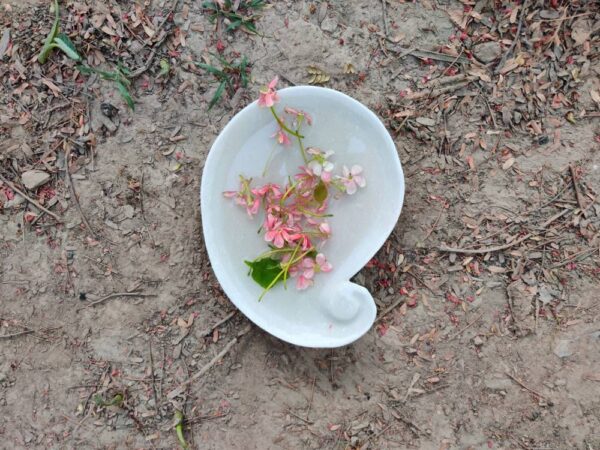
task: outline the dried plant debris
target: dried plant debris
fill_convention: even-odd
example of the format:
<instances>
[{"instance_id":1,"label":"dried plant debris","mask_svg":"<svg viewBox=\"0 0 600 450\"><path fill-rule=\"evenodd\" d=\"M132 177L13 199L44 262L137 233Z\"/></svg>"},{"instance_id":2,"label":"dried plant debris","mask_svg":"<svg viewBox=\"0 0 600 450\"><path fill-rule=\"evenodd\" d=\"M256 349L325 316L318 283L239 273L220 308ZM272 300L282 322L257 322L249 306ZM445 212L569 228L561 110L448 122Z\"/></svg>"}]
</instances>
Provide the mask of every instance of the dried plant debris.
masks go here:
<instances>
[{"instance_id":1,"label":"dried plant debris","mask_svg":"<svg viewBox=\"0 0 600 450\"><path fill-rule=\"evenodd\" d=\"M309 76L308 84L321 85L325 84L332 78L329 74L321 69L315 66L309 66L307 69Z\"/></svg>"},{"instance_id":2,"label":"dried plant debris","mask_svg":"<svg viewBox=\"0 0 600 450\"><path fill-rule=\"evenodd\" d=\"M457 28L450 41L435 50L399 47L388 40L387 49L403 59L414 57L420 66L421 79L412 79L412 85L402 90L398 96L389 97L388 107L381 110L381 114L387 116L390 127L398 133L409 133L422 140L434 142L436 147L441 148L446 135L450 135L448 146L454 154L465 140L454 132L460 121L448 120L455 114L465 115L475 111L482 117L481 126L542 137L550 133L543 123L548 116L563 117L571 123L595 116L598 106L596 98L600 97L596 87L584 93L580 90L595 73L590 69L596 59L600 36L593 24L600 20L600 3L579 1L547 3L532 0L497 8L486 2L465 2L464 8L447 7L446 12ZM417 130L413 117L416 110L421 116L425 110L442 118L451 128L442 136L434 131ZM401 75L400 71L393 74L393 79Z\"/></svg>"}]
</instances>

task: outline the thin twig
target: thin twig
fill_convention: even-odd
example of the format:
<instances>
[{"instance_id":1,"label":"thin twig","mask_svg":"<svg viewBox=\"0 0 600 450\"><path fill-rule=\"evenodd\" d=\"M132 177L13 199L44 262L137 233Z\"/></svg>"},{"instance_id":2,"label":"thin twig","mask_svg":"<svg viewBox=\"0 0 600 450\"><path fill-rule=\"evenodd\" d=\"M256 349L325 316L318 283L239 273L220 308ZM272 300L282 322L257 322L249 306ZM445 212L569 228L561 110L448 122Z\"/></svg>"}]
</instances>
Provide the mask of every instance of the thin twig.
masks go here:
<instances>
[{"instance_id":1,"label":"thin twig","mask_svg":"<svg viewBox=\"0 0 600 450\"><path fill-rule=\"evenodd\" d=\"M232 318L238 311L233 311L224 318L218 322L214 325L204 330L199 333L199 337L202 338L212 334L214 330ZM173 343L173 345L177 345L187 337L192 327L188 327L185 332L185 333L178 337Z\"/></svg>"},{"instance_id":2,"label":"thin twig","mask_svg":"<svg viewBox=\"0 0 600 450\"><path fill-rule=\"evenodd\" d=\"M576 171L573 165L569 165L570 172L572 179L573 185L575 190L577 202L581 210L584 217L588 219L588 214L587 209L584 205L583 201L583 197L581 193L580 188L577 182L576 175Z\"/></svg>"},{"instance_id":3,"label":"thin twig","mask_svg":"<svg viewBox=\"0 0 600 450\"><path fill-rule=\"evenodd\" d=\"M401 297L398 299L388 307L380 313L374 323L378 323L379 322L388 314L398 306L404 303L405 299Z\"/></svg>"},{"instance_id":4,"label":"thin twig","mask_svg":"<svg viewBox=\"0 0 600 450\"><path fill-rule=\"evenodd\" d=\"M234 311L233 311L221 320L215 324L215 325L204 330L199 334L201 338L207 336L220 326L228 321L237 314L237 310L236 310Z\"/></svg>"},{"instance_id":5,"label":"thin twig","mask_svg":"<svg viewBox=\"0 0 600 450\"><path fill-rule=\"evenodd\" d=\"M0 174L0 181L5 183L13 190L19 194L23 197L29 202L31 203L37 208L49 215L53 217L57 222L62 223L62 219L57 215L51 211L42 206L39 202L36 201L31 198L21 190L16 187L13 183Z\"/></svg>"},{"instance_id":6,"label":"thin twig","mask_svg":"<svg viewBox=\"0 0 600 450\"><path fill-rule=\"evenodd\" d=\"M547 397L532 389L527 386L522 382L514 376L508 372L504 373L512 380L520 386L526 390L534 394L538 397L547 401L549 400Z\"/></svg>"},{"instance_id":7,"label":"thin twig","mask_svg":"<svg viewBox=\"0 0 600 450\"><path fill-rule=\"evenodd\" d=\"M58 327L54 327L40 330L30 329L25 330L21 332L16 333L7 335L0 335L0 340L6 339L10 339L30 334L35 333L52 331L61 328L60 326Z\"/></svg>"},{"instance_id":8,"label":"thin twig","mask_svg":"<svg viewBox=\"0 0 600 450\"><path fill-rule=\"evenodd\" d=\"M306 414L306 418L307 422L309 420L309 416L312 405L312 403L314 395L314 390L316 382L316 377L314 377L313 380L311 392L311 396L309 402L309 403Z\"/></svg>"},{"instance_id":9,"label":"thin twig","mask_svg":"<svg viewBox=\"0 0 600 450\"><path fill-rule=\"evenodd\" d=\"M382 10L382 18L384 30L386 38L389 36L389 31L387 23L387 17L386 4L387 0L381 0Z\"/></svg>"},{"instance_id":10,"label":"thin twig","mask_svg":"<svg viewBox=\"0 0 600 450\"><path fill-rule=\"evenodd\" d=\"M150 338L149 343L149 352L151 367L151 374L153 393L155 403L154 404L155 410L158 415L158 410L159 406L156 385L156 381L154 367L154 362L152 348L152 338Z\"/></svg>"},{"instance_id":11,"label":"thin twig","mask_svg":"<svg viewBox=\"0 0 600 450\"><path fill-rule=\"evenodd\" d=\"M409 270L408 269L405 273L411 276L412 277L430 292L434 295L439 295L439 293L434 291L432 288L427 285L423 279Z\"/></svg>"},{"instance_id":12,"label":"thin twig","mask_svg":"<svg viewBox=\"0 0 600 450\"><path fill-rule=\"evenodd\" d=\"M414 51L417 49L415 48L410 48L405 50L405 51L398 55L396 59L399 60L409 55ZM404 71L406 70L405 68L401 66L397 71L392 74L389 81L391 82L392 81L397 77Z\"/></svg>"},{"instance_id":13,"label":"thin twig","mask_svg":"<svg viewBox=\"0 0 600 450\"><path fill-rule=\"evenodd\" d=\"M427 97L436 97L440 95L448 93L465 87L475 80L475 77L467 77L467 81L448 86L443 87L431 90L426 90L412 94L407 95L404 99L411 100L416 100Z\"/></svg>"},{"instance_id":14,"label":"thin twig","mask_svg":"<svg viewBox=\"0 0 600 450\"><path fill-rule=\"evenodd\" d=\"M310 425L314 424L314 422L307 419L303 418L297 414L293 412L290 410L288 410L287 413L293 416Z\"/></svg>"},{"instance_id":15,"label":"thin twig","mask_svg":"<svg viewBox=\"0 0 600 450\"><path fill-rule=\"evenodd\" d=\"M150 297L157 296L156 294L152 294L132 292L124 292L120 293L113 293L105 296L82 307L77 309L77 312L87 308L89 308L105 302L113 298L120 297Z\"/></svg>"},{"instance_id":16,"label":"thin twig","mask_svg":"<svg viewBox=\"0 0 600 450\"><path fill-rule=\"evenodd\" d=\"M171 391L167 394L167 398L171 400L181 394L186 386L190 384L201 377L207 372L230 351L237 342L239 342L240 338L251 330L251 325L248 325L234 338L228 343L226 345L221 352L216 355L210 362L203 367L194 375L183 382L176 388Z\"/></svg>"},{"instance_id":17,"label":"thin twig","mask_svg":"<svg viewBox=\"0 0 600 450\"><path fill-rule=\"evenodd\" d=\"M559 263L557 263L551 266L550 269L554 269L565 266L566 265L573 262L579 261L586 258L595 252L599 251L598 250L597 248L593 248L578 253L574 255Z\"/></svg>"},{"instance_id":18,"label":"thin twig","mask_svg":"<svg viewBox=\"0 0 600 450\"><path fill-rule=\"evenodd\" d=\"M81 207L79 200L77 196L72 178L69 167L69 159L71 151L69 147L69 149L66 153L65 160L65 170L67 177L70 191L75 203L77 209L81 216L83 221L93 237L97 239L97 236L86 217Z\"/></svg>"},{"instance_id":19,"label":"thin twig","mask_svg":"<svg viewBox=\"0 0 600 450\"><path fill-rule=\"evenodd\" d=\"M24 331L12 334L6 335L0 335L0 339L10 339L21 336L30 334L35 333L35 330L29 329Z\"/></svg>"},{"instance_id":20,"label":"thin twig","mask_svg":"<svg viewBox=\"0 0 600 450\"><path fill-rule=\"evenodd\" d=\"M478 321L484 315L485 311L481 311L483 312L477 316L474 320L469 323L464 327L460 330L455 333L447 339L447 341L451 341L458 337L465 331Z\"/></svg>"},{"instance_id":21,"label":"thin twig","mask_svg":"<svg viewBox=\"0 0 600 450\"><path fill-rule=\"evenodd\" d=\"M442 208L437 218L433 224L431 228L428 232L426 236L424 237L423 242L425 242L431 235L437 226L439 222L444 211L444 208Z\"/></svg>"},{"instance_id":22,"label":"thin twig","mask_svg":"<svg viewBox=\"0 0 600 450\"><path fill-rule=\"evenodd\" d=\"M521 8L520 16L518 25L515 36L511 45L507 51L504 54L497 66L494 73L498 75L515 48L517 43L519 40L520 34L525 16L525 12L528 6L529 0L525 0Z\"/></svg>"},{"instance_id":23,"label":"thin twig","mask_svg":"<svg viewBox=\"0 0 600 450\"><path fill-rule=\"evenodd\" d=\"M470 60L464 57L457 58L453 56L431 51L422 50L416 49L408 49L401 47L397 48L392 50L392 51L401 53L397 58L404 57L410 55L420 58L428 58L445 62L454 64L454 63L458 62L466 64L470 64Z\"/></svg>"},{"instance_id":24,"label":"thin twig","mask_svg":"<svg viewBox=\"0 0 600 450\"><path fill-rule=\"evenodd\" d=\"M469 255L482 254L504 250L519 244L530 238L534 236L532 233L529 233L524 236L509 243L497 246L480 248L481 249L466 249L443 246L438 247L438 250L444 252L465 254Z\"/></svg>"}]
</instances>

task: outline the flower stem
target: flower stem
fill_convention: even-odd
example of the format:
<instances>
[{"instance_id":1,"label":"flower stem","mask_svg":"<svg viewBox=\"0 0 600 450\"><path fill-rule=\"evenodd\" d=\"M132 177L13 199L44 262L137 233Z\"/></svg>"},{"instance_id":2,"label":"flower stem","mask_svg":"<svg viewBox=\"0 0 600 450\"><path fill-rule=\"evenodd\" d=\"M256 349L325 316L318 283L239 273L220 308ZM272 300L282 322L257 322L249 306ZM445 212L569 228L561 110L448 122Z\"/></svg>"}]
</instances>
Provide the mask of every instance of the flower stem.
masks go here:
<instances>
[{"instance_id":1,"label":"flower stem","mask_svg":"<svg viewBox=\"0 0 600 450\"><path fill-rule=\"evenodd\" d=\"M278 281L282 275L285 275L287 269L282 269L266 288L264 290L259 297L258 301L261 301L264 296ZM291 258L287 265L288 268L300 261L314 249L312 246L310 249L305 252L295 259Z\"/></svg>"},{"instance_id":2,"label":"flower stem","mask_svg":"<svg viewBox=\"0 0 600 450\"><path fill-rule=\"evenodd\" d=\"M298 124L297 131L296 131L298 135L297 138L301 152L301 154L305 164L308 164L308 159L307 159L305 150L304 145L302 139L299 134L300 132L300 128L304 117L305 116L301 115L298 118Z\"/></svg>"},{"instance_id":3,"label":"flower stem","mask_svg":"<svg viewBox=\"0 0 600 450\"><path fill-rule=\"evenodd\" d=\"M284 269L284 280L283 278L284 288L288 289L286 284L287 280L287 275L291 266L290 261L293 261L295 256L297 252L300 247L300 245L297 245L294 250L290 259L286 265Z\"/></svg>"},{"instance_id":4,"label":"flower stem","mask_svg":"<svg viewBox=\"0 0 600 450\"><path fill-rule=\"evenodd\" d=\"M284 122L280 119L275 111L274 107L270 107L272 114L281 128L290 134L298 138L302 138L305 137L287 127Z\"/></svg>"}]
</instances>

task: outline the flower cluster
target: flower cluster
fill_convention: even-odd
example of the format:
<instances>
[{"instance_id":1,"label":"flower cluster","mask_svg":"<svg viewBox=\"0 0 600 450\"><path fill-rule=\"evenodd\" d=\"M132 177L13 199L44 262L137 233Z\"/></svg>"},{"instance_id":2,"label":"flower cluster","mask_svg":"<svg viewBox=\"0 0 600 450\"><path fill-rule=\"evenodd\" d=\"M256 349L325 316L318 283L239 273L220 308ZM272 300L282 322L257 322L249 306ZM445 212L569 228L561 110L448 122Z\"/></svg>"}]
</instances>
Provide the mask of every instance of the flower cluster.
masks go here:
<instances>
[{"instance_id":1,"label":"flower cluster","mask_svg":"<svg viewBox=\"0 0 600 450\"><path fill-rule=\"evenodd\" d=\"M259 107L269 108L276 121L277 130L274 135L278 143L286 146L291 144L291 136L297 139L304 163L284 184L268 183L262 186L252 186L252 179L240 176L240 190L224 192L225 197L234 199L235 203L245 208L250 218L257 216L260 212L264 213L260 229L270 249L251 261L246 261L253 279L265 289L260 298L280 281L286 286L288 278L296 278L296 289L303 290L313 285L315 274L330 272L333 268L321 250L332 232L327 212L330 201L345 194L352 195L365 186L366 182L360 165L342 166L341 174L335 175L335 165L331 160L334 153L314 147L304 148L303 137L300 133L302 124L312 125L313 121L310 115L303 111L288 107L283 108L285 115L279 115L274 107L279 101L279 95L275 89L277 82L277 77L260 91Z\"/></svg>"}]
</instances>

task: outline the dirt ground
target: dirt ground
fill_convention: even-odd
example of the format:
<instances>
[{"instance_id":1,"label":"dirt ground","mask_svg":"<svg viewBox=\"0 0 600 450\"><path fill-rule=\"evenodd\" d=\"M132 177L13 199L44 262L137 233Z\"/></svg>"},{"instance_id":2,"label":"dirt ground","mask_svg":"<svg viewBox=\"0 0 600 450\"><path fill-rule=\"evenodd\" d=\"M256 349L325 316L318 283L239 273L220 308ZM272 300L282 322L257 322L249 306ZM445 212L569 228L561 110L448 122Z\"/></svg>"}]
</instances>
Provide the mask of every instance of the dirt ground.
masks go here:
<instances>
[{"instance_id":1,"label":"dirt ground","mask_svg":"<svg viewBox=\"0 0 600 450\"><path fill-rule=\"evenodd\" d=\"M521 40L504 63L516 66L499 75L493 72L501 55L486 65L470 58L468 51L439 61L441 47L458 42L460 23L474 6L481 21L462 22L466 49L477 45L471 33L504 8L510 30L501 37L488 29L491 38L502 40L503 53L507 53L520 16L511 12L521 2L417 1L271 1L255 22L260 35L214 28L198 1L178 1L169 22L179 43L168 42L171 71L166 79L153 68L134 81L135 112L130 111L110 83L92 77L85 83L47 74L62 92L53 99L49 87L45 102L24 98L31 86L16 91L14 46L21 38L21 65L38 78L53 71L64 57L53 55L42 67L32 61L53 21L44 2L3 1L2 28L12 27L13 57L4 58L0 99L0 174L22 187L18 174L31 168L49 172L57 201L51 208L65 223L58 224L46 214L32 225L26 211L41 212L30 204L0 209L0 448L179 448L174 425L174 412L181 409L186 417L184 436L192 449L600 449L600 300L598 296L600 205L599 2L530 1ZM398 304L355 344L334 351L293 347L254 327L238 338L248 322L222 293L210 267L200 230L200 174L212 141L236 112L255 98L259 87L278 74L283 85L307 83L307 66L316 66L331 76L326 86L346 92L378 113L393 134L407 179L404 210L386 245L354 280L370 289L381 311ZM185 69L185 62L202 60L218 46L226 57L247 56L252 81L234 95L228 93L208 112L207 107L217 87L213 75ZM551 56L540 51L541 70L517 59L520 52L534 53L525 40L534 35L538 11L546 11L540 30L551 33L558 26L566 44L554 67ZM60 146L69 131L91 120L95 144L69 158ZM423 82L468 73L472 83L422 100ZM89 2L88 14L130 11L128 1ZM76 123L61 122L63 111L48 109L77 93L79 101L66 110L78 111ZM168 396L181 383L193 376L222 351L228 352L176 396ZM110 132L100 110L101 101L120 108ZM169 10L171 2L141 5L149 14ZM90 303L112 293L145 293ZM65 174L65 159L81 210L80 213ZM403 52L398 48L435 52L432 58ZM562 85L559 62L570 63ZM72 12L86 2L66 2ZM555 71L544 89L545 74ZM468 250L501 247L470 254Z\"/></svg>"}]
</instances>

